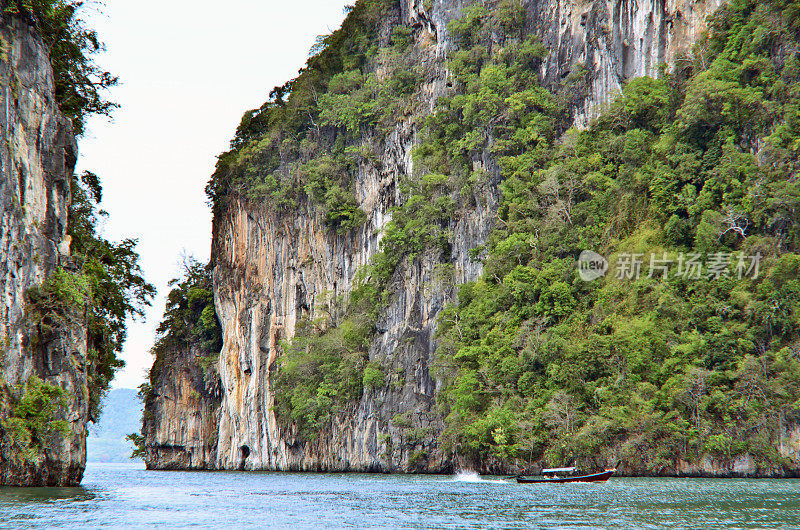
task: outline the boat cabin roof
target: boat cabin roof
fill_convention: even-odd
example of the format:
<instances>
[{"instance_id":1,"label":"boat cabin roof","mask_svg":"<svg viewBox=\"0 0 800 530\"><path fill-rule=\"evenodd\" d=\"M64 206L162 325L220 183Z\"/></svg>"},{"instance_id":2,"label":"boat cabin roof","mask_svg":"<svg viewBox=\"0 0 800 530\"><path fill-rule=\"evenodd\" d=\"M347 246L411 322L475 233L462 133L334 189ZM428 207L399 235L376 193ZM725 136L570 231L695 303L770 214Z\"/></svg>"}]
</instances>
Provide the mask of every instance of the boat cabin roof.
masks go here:
<instances>
[{"instance_id":1,"label":"boat cabin roof","mask_svg":"<svg viewBox=\"0 0 800 530\"><path fill-rule=\"evenodd\" d=\"M542 474L549 473L568 472L572 472L576 470L578 468L574 467L566 467L562 468L556 468L542 469Z\"/></svg>"}]
</instances>

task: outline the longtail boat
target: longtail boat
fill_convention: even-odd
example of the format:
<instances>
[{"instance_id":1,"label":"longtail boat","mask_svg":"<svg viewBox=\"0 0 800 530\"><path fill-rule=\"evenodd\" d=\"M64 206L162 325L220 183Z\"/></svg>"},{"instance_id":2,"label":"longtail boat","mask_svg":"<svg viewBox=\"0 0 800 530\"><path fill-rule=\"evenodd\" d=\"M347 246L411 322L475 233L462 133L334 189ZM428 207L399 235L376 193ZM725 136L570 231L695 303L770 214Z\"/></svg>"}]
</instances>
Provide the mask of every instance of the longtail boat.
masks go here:
<instances>
[{"instance_id":1,"label":"longtail boat","mask_svg":"<svg viewBox=\"0 0 800 530\"><path fill-rule=\"evenodd\" d=\"M615 473L616 468L607 469L602 472L585 475L561 477L555 475L551 477L534 477L516 476L517 483L527 484L534 483L561 483L584 482L605 482ZM560 468L556 469L548 469L542 470L542 475L553 474L560 472L570 472L575 470L575 468Z\"/></svg>"}]
</instances>

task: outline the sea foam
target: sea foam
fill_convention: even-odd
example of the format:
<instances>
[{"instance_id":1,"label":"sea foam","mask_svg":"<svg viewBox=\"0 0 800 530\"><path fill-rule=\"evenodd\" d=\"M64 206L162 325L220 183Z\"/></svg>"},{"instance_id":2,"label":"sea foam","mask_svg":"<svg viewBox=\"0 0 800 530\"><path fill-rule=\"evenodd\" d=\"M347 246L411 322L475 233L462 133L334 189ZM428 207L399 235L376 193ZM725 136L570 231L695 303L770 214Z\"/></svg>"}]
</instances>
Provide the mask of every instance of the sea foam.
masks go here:
<instances>
[{"instance_id":1,"label":"sea foam","mask_svg":"<svg viewBox=\"0 0 800 530\"><path fill-rule=\"evenodd\" d=\"M493 479L486 479L482 478L479 474L473 471L460 471L454 476L452 480L456 482L479 483L507 483L506 481Z\"/></svg>"}]
</instances>

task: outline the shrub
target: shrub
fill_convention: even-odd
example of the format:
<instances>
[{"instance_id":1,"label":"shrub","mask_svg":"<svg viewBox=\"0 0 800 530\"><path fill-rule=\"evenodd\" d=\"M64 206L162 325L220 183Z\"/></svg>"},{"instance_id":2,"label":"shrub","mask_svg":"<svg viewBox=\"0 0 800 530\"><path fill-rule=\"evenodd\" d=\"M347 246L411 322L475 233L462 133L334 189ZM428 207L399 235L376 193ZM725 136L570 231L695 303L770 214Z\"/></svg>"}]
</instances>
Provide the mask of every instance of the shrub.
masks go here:
<instances>
[{"instance_id":1,"label":"shrub","mask_svg":"<svg viewBox=\"0 0 800 530\"><path fill-rule=\"evenodd\" d=\"M376 363L370 361L364 369L363 376L363 384L365 388L377 389L385 386L385 374Z\"/></svg>"},{"instance_id":2,"label":"shrub","mask_svg":"<svg viewBox=\"0 0 800 530\"><path fill-rule=\"evenodd\" d=\"M34 462L39 455L43 446L52 435L66 435L69 431L69 423L63 419L69 394L60 387L43 381L35 376L31 376L25 384L23 394L17 398L12 395L8 417L2 420L2 427L5 432L5 436L12 448L11 457L22 462Z\"/></svg>"}]
</instances>

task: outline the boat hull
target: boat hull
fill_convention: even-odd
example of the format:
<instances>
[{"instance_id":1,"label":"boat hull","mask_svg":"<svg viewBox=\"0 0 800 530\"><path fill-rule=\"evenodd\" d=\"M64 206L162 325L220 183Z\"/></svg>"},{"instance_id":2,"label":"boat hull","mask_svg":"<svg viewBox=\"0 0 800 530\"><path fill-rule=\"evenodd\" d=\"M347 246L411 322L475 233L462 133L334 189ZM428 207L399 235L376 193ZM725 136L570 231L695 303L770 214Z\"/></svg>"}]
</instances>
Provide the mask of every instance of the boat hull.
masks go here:
<instances>
[{"instance_id":1,"label":"boat hull","mask_svg":"<svg viewBox=\"0 0 800 530\"><path fill-rule=\"evenodd\" d=\"M522 477L516 477L517 482L522 484L539 483L561 483L584 482L605 482L614 474L615 470L607 470L603 472L580 476L572 477L546 478Z\"/></svg>"}]
</instances>

